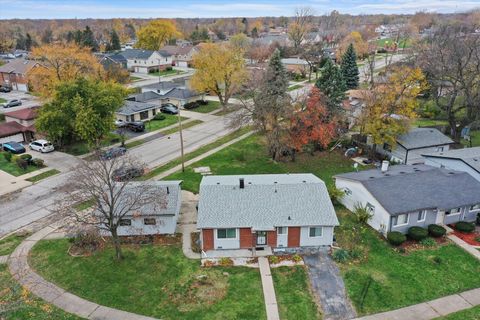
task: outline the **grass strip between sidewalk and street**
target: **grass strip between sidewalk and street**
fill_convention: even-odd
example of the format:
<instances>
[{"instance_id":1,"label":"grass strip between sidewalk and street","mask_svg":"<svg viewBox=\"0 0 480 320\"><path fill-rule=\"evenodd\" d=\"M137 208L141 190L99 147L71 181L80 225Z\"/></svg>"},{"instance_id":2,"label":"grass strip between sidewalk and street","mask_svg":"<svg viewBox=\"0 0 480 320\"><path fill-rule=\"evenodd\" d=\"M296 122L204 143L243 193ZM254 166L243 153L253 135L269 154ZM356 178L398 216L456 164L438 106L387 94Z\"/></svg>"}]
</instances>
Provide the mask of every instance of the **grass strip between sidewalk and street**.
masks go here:
<instances>
[{"instance_id":1,"label":"grass strip between sidewalk and street","mask_svg":"<svg viewBox=\"0 0 480 320\"><path fill-rule=\"evenodd\" d=\"M34 176L27 179L26 180L34 183L44 179L60 173L60 171L56 169L53 169L46 171Z\"/></svg>"}]
</instances>

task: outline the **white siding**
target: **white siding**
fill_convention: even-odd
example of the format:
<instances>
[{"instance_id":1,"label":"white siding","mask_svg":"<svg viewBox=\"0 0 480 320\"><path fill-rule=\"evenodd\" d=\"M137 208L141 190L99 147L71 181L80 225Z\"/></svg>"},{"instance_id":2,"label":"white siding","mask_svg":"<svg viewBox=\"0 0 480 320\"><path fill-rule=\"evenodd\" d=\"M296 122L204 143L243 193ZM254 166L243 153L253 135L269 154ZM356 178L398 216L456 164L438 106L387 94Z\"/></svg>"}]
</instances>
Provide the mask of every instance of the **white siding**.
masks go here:
<instances>
[{"instance_id":1,"label":"white siding","mask_svg":"<svg viewBox=\"0 0 480 320\"><path fill-rule=\"evenodd\" d=\"M466 172L468 173L477 180L480 181L480 173L476 171L472 168L460 160L451 159L443 158L430 157L426 156L425 159L425 164L428 165L438 167L442 167L442 166L448 169L453 170Z\"/></svg>"},{"instance_id":2,"label":"white siding","mask_svg":"<svg viewBox=\"0 0 480 320\"><path fill-rule=\"evenodd\" d=\"M214 249L238 249L240 248L240 244L239 229L236 229L236 236L235 238L225 239L218 239L217 236L217 230L215 229L213 230L214 234Z\"/></svg>"},{"instance_id":3,"label":"white siding","mask_svg":"<svg viewBox=\"0 0 480 320\"><path fill-rule=\"evenodd\" d=\"M322 227L322 235L319 237L310 237L309 234L310 227L308 226L306 227L301 227L300 236L300 245L301 247L306 246L328 246L332 245L333 239L333 229L335 228L328 226L320 226L318 227Z\"/></svg>"}]
</instances>

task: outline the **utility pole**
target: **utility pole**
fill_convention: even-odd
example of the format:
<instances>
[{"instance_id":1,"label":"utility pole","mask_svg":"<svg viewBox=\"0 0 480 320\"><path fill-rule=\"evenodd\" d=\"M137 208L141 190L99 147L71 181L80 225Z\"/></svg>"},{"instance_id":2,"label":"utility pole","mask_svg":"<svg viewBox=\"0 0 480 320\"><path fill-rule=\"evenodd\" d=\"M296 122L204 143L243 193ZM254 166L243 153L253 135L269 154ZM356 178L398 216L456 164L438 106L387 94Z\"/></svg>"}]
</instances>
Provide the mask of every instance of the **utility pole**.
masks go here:
<instances>
[{"instance_id":1,"label":"utility pole","mask_svg":"<svg viewBox=\"0 0 480 320\"><path fill-rule=\"evenodd\" d=\"M183 136L182 125L180 113L180 107L178 107L178 113L177 113L179 125L180 142L181 150L181 156L182 172L185 172L184 157L184 151Z\"/></svg>"}]
</instances>

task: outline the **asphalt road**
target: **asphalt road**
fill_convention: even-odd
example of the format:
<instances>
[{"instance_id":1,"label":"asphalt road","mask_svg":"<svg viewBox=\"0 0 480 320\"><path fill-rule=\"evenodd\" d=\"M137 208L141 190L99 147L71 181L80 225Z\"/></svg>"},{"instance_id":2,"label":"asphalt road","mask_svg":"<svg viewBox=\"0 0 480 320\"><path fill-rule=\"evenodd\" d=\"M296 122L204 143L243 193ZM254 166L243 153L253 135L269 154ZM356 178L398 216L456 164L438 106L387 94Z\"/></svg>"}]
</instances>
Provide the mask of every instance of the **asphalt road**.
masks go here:
<instances>
[{"instance_id":1,"label":"asphalt road","mask_svg":"<svg viewBox=\"0 0 480 320\"><path fill-rule=\"evenodd\" d=\"M0 107L0 114L2 113L14 111L30 107L37 106L41 105L40 99L36 97L20 91L12 91L8 93L0 93L0 98L7 100L11 100L15 99L20 100L22 101L22 105L20 106L8 108L4 108Z\"/></svg>"}]
</instances>

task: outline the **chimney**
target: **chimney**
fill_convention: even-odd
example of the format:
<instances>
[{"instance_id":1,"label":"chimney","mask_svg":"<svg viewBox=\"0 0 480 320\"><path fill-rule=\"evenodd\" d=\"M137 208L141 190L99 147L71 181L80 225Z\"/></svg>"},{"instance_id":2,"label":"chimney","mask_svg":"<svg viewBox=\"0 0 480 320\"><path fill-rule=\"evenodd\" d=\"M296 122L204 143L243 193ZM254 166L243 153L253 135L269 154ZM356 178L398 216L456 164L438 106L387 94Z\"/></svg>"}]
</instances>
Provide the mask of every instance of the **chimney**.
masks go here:
<instances>
[{"instance_id":1,"label":"chimney","mask_svg":"<svg viewBox=\"0 0 480 320\"><path fill-rule=\"evenodd\" d=\"M244 178L240 178L239 181L239 185L240 189L244 189L245 185L244 182Z\"/></svg>"},{"instance_id":2,"label":"chimney","mask_svg":"<svg viewBox=\"0 0 480 320\"><path fill-rule=\"evenodd\" d=\"M383 173L384 173L388 171L389 165L389 161L385 160L383 162L382 160L381 171Z\"/></svg>"},{"instance_id":3,"label":"chimney","mask_svg":"<svg viewBox=\"0 0 480 320\"><path fill-rule=\"evenodd\" d=\"M167 190L167 194L171 194L170 193L168 185L166 189Z\"/></svg>"}]
</instances>

